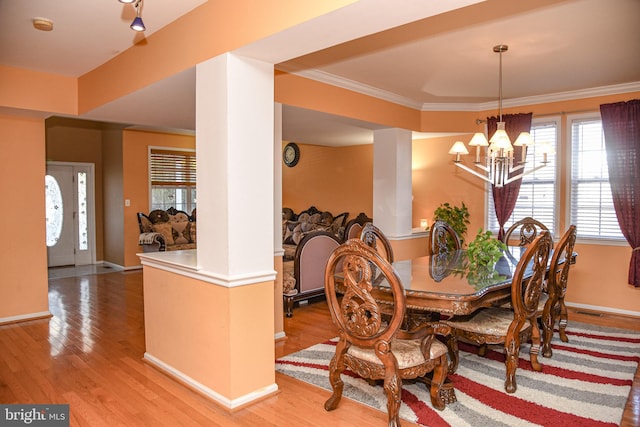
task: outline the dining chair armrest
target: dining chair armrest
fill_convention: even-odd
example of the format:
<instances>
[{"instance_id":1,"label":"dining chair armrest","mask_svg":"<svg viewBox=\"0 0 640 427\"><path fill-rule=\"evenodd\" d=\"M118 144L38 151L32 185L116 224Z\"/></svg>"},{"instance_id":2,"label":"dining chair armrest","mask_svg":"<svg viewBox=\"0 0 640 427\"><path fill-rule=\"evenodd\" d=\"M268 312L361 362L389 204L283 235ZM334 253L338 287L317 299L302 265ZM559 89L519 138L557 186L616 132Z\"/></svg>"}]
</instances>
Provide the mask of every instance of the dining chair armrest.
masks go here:
<instances>
[{"instance_id":1,"label":"dining chair armrest","mask_svg":"<svg viewBox=\"0 0 640 427\"><path fill-rule=\"evenodd\" d=\"M440 335L445 337L451 335L451 327L446 324L438 322L431 323L426 323L410 331L404 330L399 330L396 334L397 339L410 340L421 339L421 351L426 358L429 357L431 345L435 336Z\"/></svg>"},{"instance_id":2,"label":"dining chair armrest","mask_svg":"<svg viewBox=\"0 0 640 427\"><path fill-rule=\"evenodd\" d=\"M408 340L415 339L419 339L429 335L438 335L445 336L450 335L452 330L450 326L444 323L440 322L427 322L411 330L398 330L396 337L399 339L404 339Z\"/></svg>"}]
</instances>

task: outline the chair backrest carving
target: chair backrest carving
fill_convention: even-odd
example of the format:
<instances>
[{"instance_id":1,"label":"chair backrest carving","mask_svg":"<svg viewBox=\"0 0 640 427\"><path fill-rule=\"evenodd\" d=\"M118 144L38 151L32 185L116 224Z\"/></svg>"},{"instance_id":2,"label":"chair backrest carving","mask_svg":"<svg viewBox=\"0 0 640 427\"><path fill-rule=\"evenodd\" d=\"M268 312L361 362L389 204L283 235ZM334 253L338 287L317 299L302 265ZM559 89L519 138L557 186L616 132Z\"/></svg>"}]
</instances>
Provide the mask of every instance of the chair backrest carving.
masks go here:
<instances>
[{"instance_id":1,"label":"chair backrest carving","mask_svg":"<svg viewBox=\"0 0 640 427\"><path fill-rule=\"evenodd\" d=\"M431 254L434 255L456 250L461 249L462 245L460 237L450 224L442 220L437 220L432 226L430 230Z\"/></svg>"},{"instance_id":2,"label":"chair backrest carving","mask_svg":"<svg viewBox=\"0 0 640 427\"><path fill-rule=\"evenodd\" d=\"M552 240L548 230L543 230L529 245L517 264L515 272L512 279L511 292L512 305L514 313L514 321L523 321L535 317L538 309L538 303L543 290L543 286L547 273L547 267L552 244ZM523 280L525 273L531 264L532 275L529 279Z\"/></svg>"},{"instance_id":3,"label":"chair backrest carving","mask_svg":"<svg viewBox=\"0 0 640 427\"><path fill-rule=\"evenodd\" d=\"M364 225L359 235L359 239L382 255L388 263L394 263L394 254L390 242L383 232L371 222L364 223Z\"/></svg>"},{"instance_id":4,"label":"chair backrest carving","mask_svg":"<svg viewBox=\"0 0 640 427\"><path fill-rule=\"evenodd\" d=\"M564 234L558 243L551 258L548 280L548 291L553 298L564 298L566 291L570 266L573 261L573 254L577 233L577 229L575 225L571 225Z\"/></svg>"},{"instance_id":5,"label":"chair backrest carving","mask_svg":"<svg viewBox=\"0 0 640 427\"><path fill-rule=\"evenodd\" d=\"M340 331L340 335L349 345L353 344L360 347L373 348L383 342L389 343L391 339L398 331L402 324L406 307L404 289L397 274L391 265L381 254L358 239L350 239L334 250L329 259L325 271L325 293L332 317ZM380 272L386 280L393 298L393 313L388 322L383 322L383 310L372 294L374 288L373 281L374 269ZM336 274L342 271L344 293L341 299L336 294Z\"/></svg>"},{"instance_id":6,"label":"chair backrest carving","mask_svg":"<svg viewBox=\"0 0 640 427\"><path fill-rule=\"evenodd\" d=\"M531 217L527 217L515 222L505 233L502 240L507 246L511 240L514 233L518 232L517 239L515 235L512 239L518 241L517 246L529 246L538 235L543 231L549 231L548 227L539 221Z\"/></svg>"}]
</instances>

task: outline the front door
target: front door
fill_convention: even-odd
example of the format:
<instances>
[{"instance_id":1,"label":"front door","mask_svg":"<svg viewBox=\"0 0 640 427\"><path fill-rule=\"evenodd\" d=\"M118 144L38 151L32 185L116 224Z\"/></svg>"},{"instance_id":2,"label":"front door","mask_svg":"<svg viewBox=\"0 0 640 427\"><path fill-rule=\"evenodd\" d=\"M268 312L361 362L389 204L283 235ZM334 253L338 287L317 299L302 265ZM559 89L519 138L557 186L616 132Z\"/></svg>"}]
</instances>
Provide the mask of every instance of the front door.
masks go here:
<instances>
[{"instance_id":1,"label":"front door","mask_svg":"<svg viewBox=\"0 0 640 427\"><path fill-rule=\"evenodd\" d=\"M46 235L48 254L48 267L70 265L84 265L93 263L95 250L93 204L93 165L49 162L47 166L47 174L45 178L46 202Z\"/></svg>"}]
</instances>

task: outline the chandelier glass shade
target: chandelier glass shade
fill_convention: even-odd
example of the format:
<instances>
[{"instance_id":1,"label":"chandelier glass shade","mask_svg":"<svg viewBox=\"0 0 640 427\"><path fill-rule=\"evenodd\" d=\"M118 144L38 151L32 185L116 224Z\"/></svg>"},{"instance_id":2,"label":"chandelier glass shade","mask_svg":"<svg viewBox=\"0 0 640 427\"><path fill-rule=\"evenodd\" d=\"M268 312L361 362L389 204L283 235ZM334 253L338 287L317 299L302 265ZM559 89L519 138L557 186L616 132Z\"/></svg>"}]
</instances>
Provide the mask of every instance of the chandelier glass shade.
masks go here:
<instances>
[{"instance_id":1,"label":"chandelier glass shade","mask_svg":"<svg viewBox=\"0 0 640 427\"><path fill-rule=\"evenodd\" d=\"M527 147L533 146L534 141L529 132L522 132L513 144L510 139L505 129L505 123L502 117L502 53L508 50L508 45L497 45L492 50L500 55L499 78L499 119L495 133L488 140L485 133L478 132L474 134L468 145L475 148L475 158L474 165L477 169L473 169L462 163L460 156L470 154L463 141L456 141L448 153L455 155L454 164L466 171L490 183L496 187L502 187L535 171L545 166L547 162L547 152L544 147L540 147L544 157L541 165L525 171ZM521 155L519 159L515 158L515 147L520 147Z\"/></svg>"}]
</instances>

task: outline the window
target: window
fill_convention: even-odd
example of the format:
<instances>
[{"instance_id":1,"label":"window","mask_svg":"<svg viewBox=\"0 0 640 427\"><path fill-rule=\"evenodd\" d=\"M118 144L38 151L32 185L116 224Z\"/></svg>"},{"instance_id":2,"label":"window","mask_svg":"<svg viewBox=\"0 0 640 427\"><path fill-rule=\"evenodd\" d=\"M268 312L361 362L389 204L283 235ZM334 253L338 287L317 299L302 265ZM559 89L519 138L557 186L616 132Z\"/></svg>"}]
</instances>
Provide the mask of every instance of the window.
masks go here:
<instances>
[{"instance_id":1,"label":"window","mask_svg":"<svg viewBox=\"0 0 640 427\"><path fill-rule=\"evenodd\" d=\"M169 150L152 148L149 155L150 167L151 197L151 210L158 209L166 210L171 207L190 213L196 206L196 155L194 151Z\"/></svg>"},{"instance_id":2,"label":"window","mask_svg":"<svg viewBox=\"0 0 640 427\"><path fill-rule=\"evenodd\" d=\"M540 152L540 145L545 144L551 144L552 148L551 153L547 155L548 162L546 166L523 177L517 201L513 213L505 224L505 230L516 221L528 216L532 217L546 225L553 235L557 218L556 199L556 152L558 131L559 125L557 120L548 118L544 120L534 120L530 133L534 140L534 146L528 148L526 159L526 170L539 166L543 158ZM488 229L496 233L499 227L495 212L492 192L488 191L487 201L488 219Z\"/></svg>"},{"instance_id":3,"label":"window","mask_svg":"<svg viewBox=\"0 0 640 427\"><path fill-rule=\"evenodd\" d=\"M618 223L613 204L611 191L608 178L608 170L605 147L604 134L600 117L599 115L590 117L577 117L570 121L571 125L571 148L572 152L570 212L570 223L577 225L578 237L600 239L624 239Z\"/></svg>"}]
</instances>

